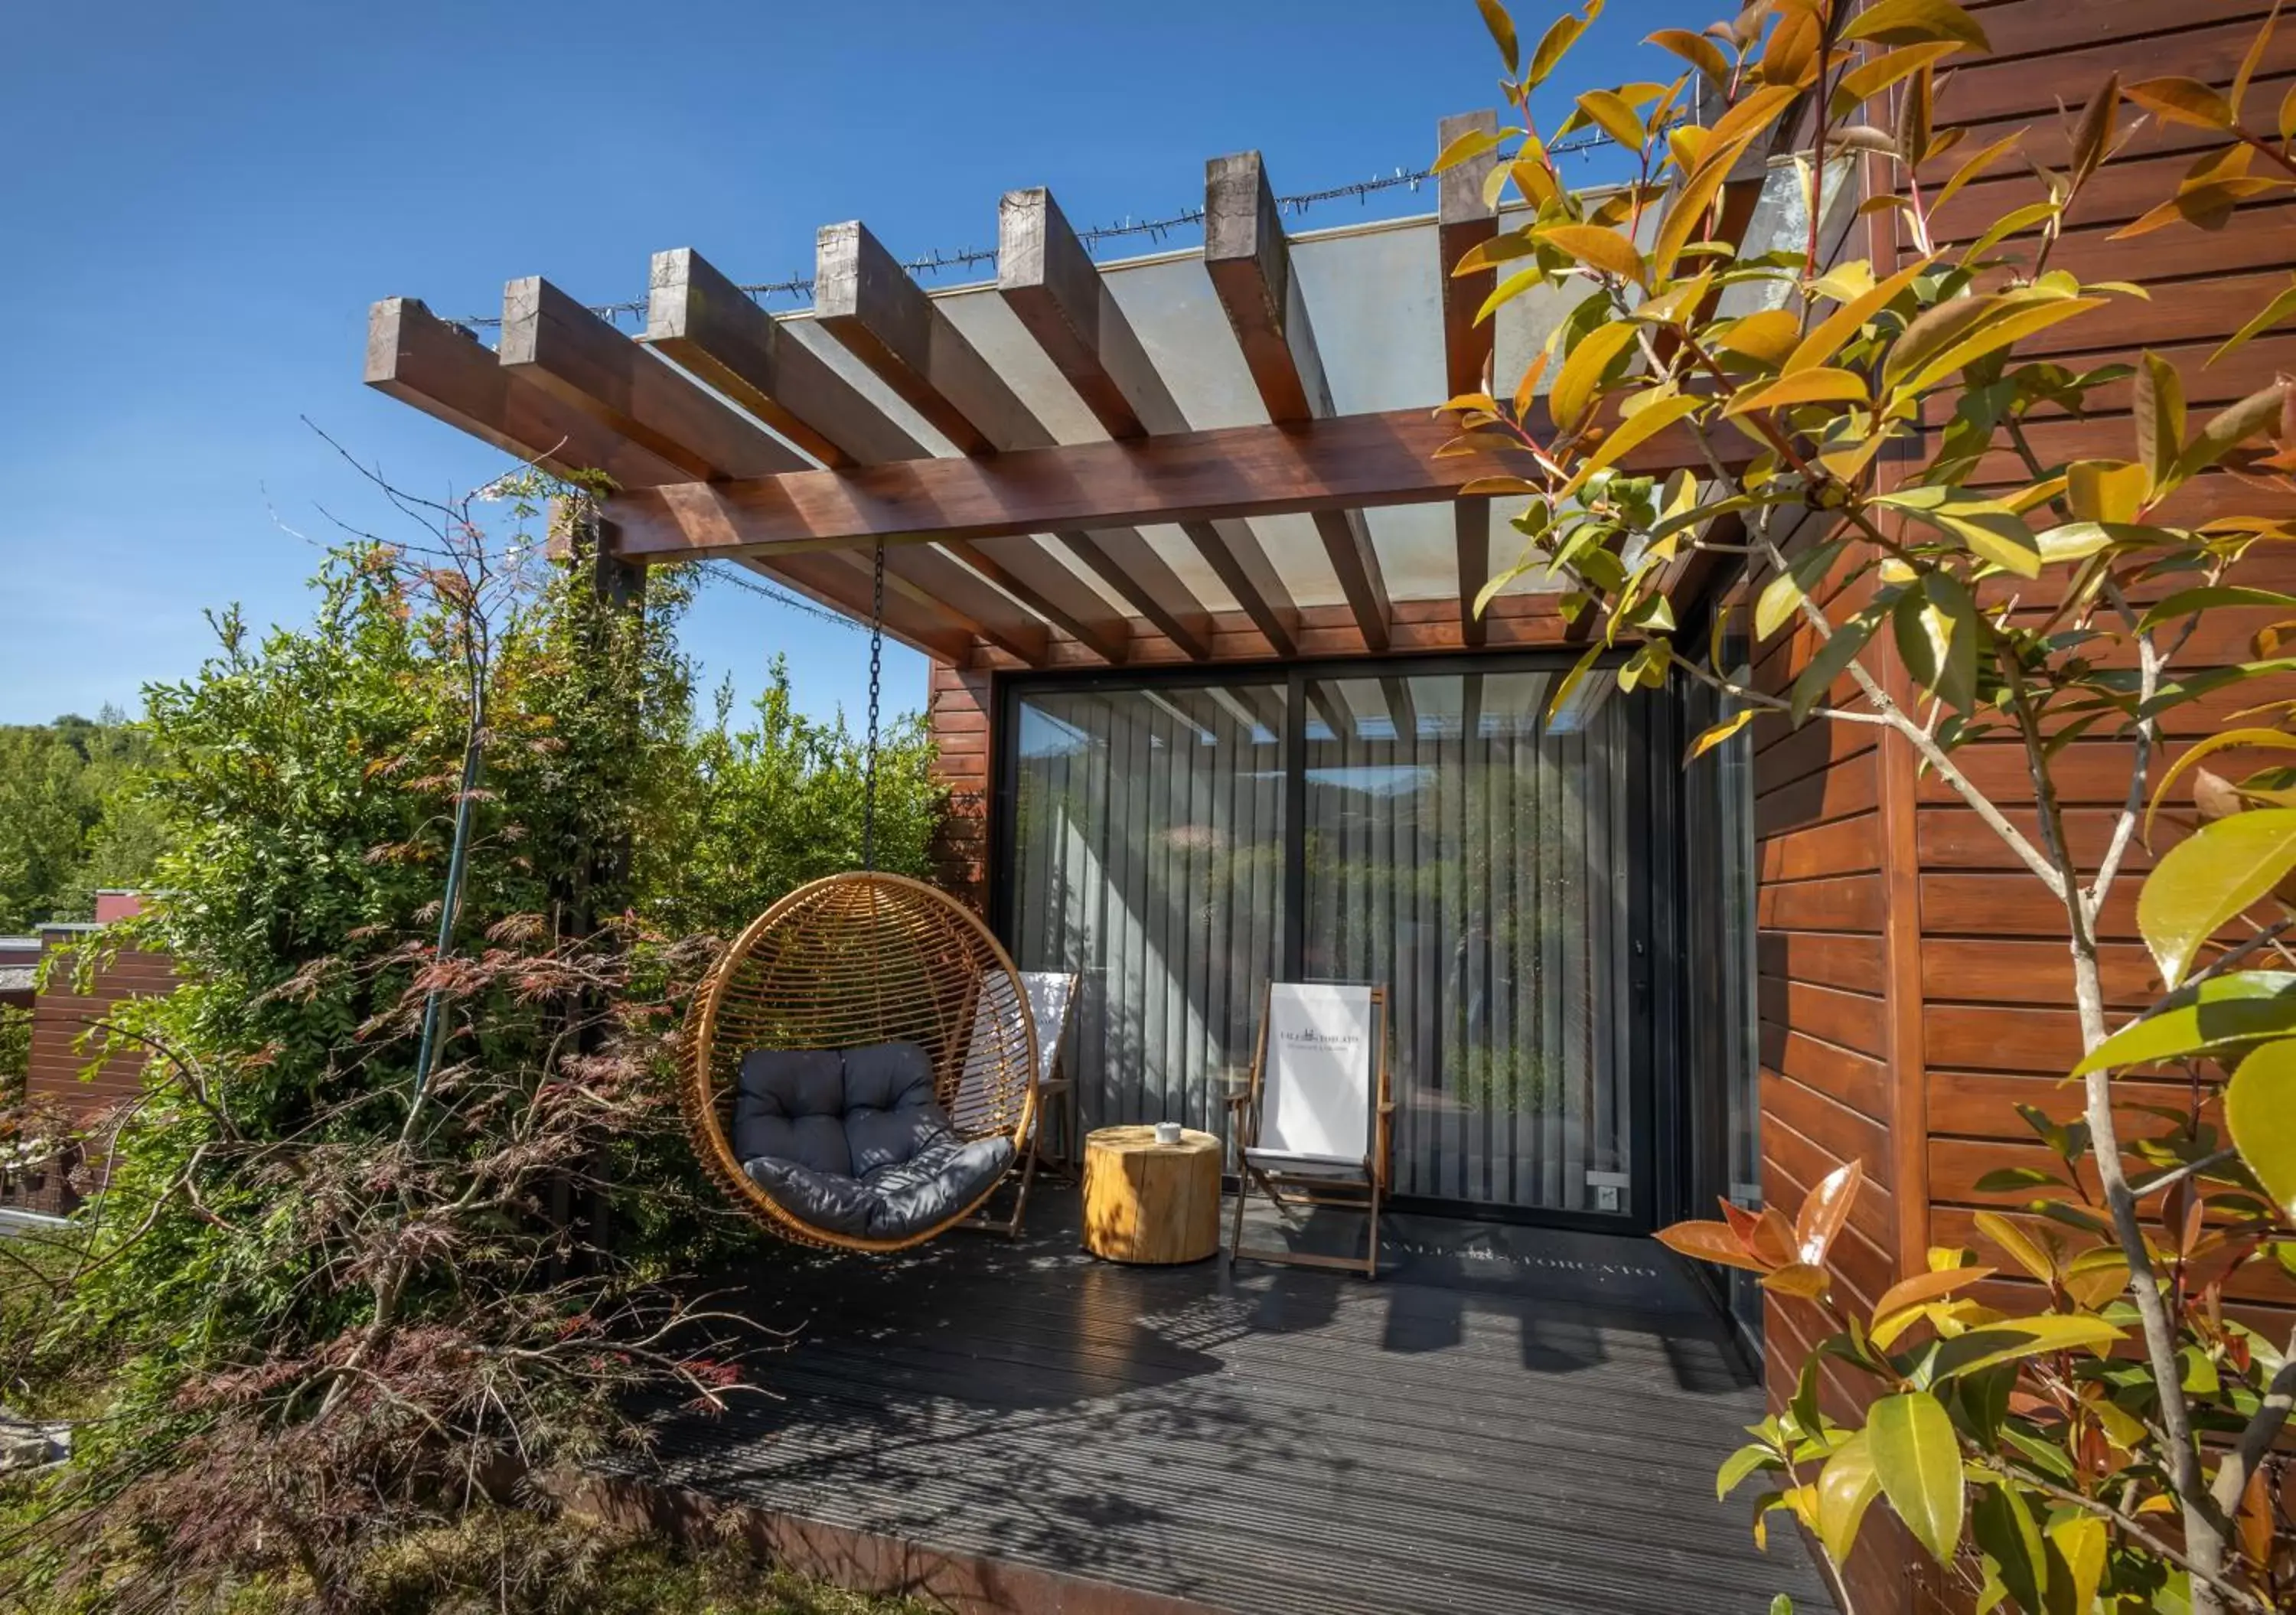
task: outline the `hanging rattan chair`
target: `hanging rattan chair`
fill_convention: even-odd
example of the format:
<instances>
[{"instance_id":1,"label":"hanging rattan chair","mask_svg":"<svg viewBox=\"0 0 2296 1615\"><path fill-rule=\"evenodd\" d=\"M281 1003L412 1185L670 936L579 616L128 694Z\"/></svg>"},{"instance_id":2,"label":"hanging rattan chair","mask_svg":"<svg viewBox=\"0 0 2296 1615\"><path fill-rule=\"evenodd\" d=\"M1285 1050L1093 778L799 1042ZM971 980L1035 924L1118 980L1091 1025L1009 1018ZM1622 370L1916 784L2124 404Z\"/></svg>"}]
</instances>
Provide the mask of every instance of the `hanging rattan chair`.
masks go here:
<instances>
[{"instance_id":1,"label":"hanging rattan chair","mask_svg":"<svg viewBox=\"0 0 2296 1615\"><path fill-rule=\"evenodd\" d=\"M1003 1178L1003 1168L1029 1139L1037 1100L1037 1036L1022 982L1011 960L979 918L952 897L912 878L864 871L818 879L779 900L742 934L709 973L689 1016L683 1103L700 1159L735 1202L771 1233L795 1242L840 1250L890 1252L924 1242L975 1213ZM844 1211L888 1172L840 1178L772 1159L743 1158L737 1111L758 1105L758 1075L776 1056L827 1069L823 1058L879 1059L887 1052L929 1072L936 1115L922 1125L945 1127L962 1148L939 1150L946 1167L892 1168L914 1203L919 1181L934 1214L923 1224L871 1233L872 1207L838 1226L821 1214L824 1202ZM934 1183L935 1169L956 1175Z\"/></svg>"}]
</instances>

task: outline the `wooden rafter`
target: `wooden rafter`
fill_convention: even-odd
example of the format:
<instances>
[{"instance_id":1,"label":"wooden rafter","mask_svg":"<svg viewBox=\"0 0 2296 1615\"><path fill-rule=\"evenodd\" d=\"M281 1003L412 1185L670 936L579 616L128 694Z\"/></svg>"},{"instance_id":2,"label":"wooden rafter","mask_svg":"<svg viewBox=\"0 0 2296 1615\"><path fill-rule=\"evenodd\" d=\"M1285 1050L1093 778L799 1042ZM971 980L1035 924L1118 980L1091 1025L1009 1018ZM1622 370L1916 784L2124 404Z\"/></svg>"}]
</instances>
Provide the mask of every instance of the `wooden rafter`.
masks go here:
<instances>
[{"instance_id":1,"label":"wooden rafter","mask_svg":"<svg viewBox=\"0 0 2296 1615\"><path fill-rule=\"evenodd\" d=\"M637 443L607 422L598 399L581 408L563 397L563 384L549 389L537 383L535 365L508 366L465 332L439 320L416 299L393 299L376 303L371 315L365 380L370 384L505 451L568 478L601 470L624 489L686 483L692 472ZM779 556L751 560L752 567L779 585L847 615L866 619L871 596L865 578L856 581L852 568L831 557ZM939 603L905 603L897 617L889 608L888 627L905 642L938 656L968 646L973 628ZM1021 637L1004 648L1042 655L1042 643ZM907 556L889 557L889 567L908 568Z\"/></svg>"},{"instance_id":2,"label":"wooden rafter","mask_svg":"<svg viewBox=\"0 0 2296 1615\"><path fill-rule=\"evenodd\" d=\"M690 248L655 255L651 279L646 342L788 434L831 466L846 467L927 457L929 450L816 355L808 349ZM1112 662L1126 659L1130 625L1091 588L1047 556L1026 536L1012 536L948 545L951 555ZM967 582L956 597L973 603L969 618L988 609L977 585ZM913 584L922 581L906 560L888 561ZM1032 626L1012 629L1031 643L1039 638Z\"/></svg>"},{"instance_id":3,"label":"wooden rafter","mask_svg":"<svg viewBox=\"0 0 2296 1615\"><path fill-rule=\"evenodd\" d=\"M1054 447L1055 439L1006 382L872 234L857 221L823 228L818 242L815 292L816 321L968 457L993 457L1013 450L1042 450ZM1056 526L1049 529L1162 632L1199 657L1209 656L1208 614L1152 545L1131 526L1095 523L1090 531Z\"/></svg>"},{"instance_id":4,"label":"wooden rafter","mask_svg":"<svg viewBox=\"0 0 2296 1615\"><path fill-rule=\"evenodd\" d=\"M513 280L505 286L498 361L500 366L701 480L763 476L808 467L805 459L750 420L648 351L562 290L539 276Z\"/></svg>"},{"instance_id":5,"label":"wooden rafter","mask_svg":"<svg viewBox=\"0 0 2296 1615\"><path fill-rule=\"evenodd\" d=\"M1497 223L1495 201L1485 201L1486 182L1496 167L1496 150L1447 169L1439 179L1437 234L1447 390L1453 397L1481 389L1493 354L1496 320L1477 321L1476 314L1496 284L1495 268L1455 278L1452 271L1468 251L1495 238ZM1474 610L1475 597L1489 572L1489 500L1468 497L1455 504L1455 535L1463 637L1469 645L1480 645L1485 637L1481 620ZM1439 126L1438 151L1468 133L1496 131L1496 111L1485 110L1443 119Z\"/></svg>"},{"instance_id":6,"label":"wooden rafter","mask_svg":"<svg viewBox=\"0 0 2296 1615\"><path fill-rule=\"evenodd\" d=\"M635 561L668 560L712 550L767 553L778 549L970 538L1077 528L1085 522L1147 524L1447 501L1473 477L1520 472L1520 462L1496 449L1436 457L1453 429L1429 411L1414 409L1340 417L1289 427L1255 425L964 458L931 459L840 471L815 471L742 481L631 490L614 501L625 554ZM1705 464L1692 433L1677 424L1622 455L1621 469L1639 475Z\"/></svg>"},{"instance_id":7,"label":"wooden rafter","mask_svg":"<svg viewBox=\"0 0 2296 1615\"><path fill-rule=\"evenodd\" d=\"M1204 262L1272 422L1281 426L1332 416L1332 400L1273 192L1258 152L1212 160L1207 168ZM1345 596L1359 619L1367 644L1384 651L1391 611L1381 568L1359 509L1341 507L1314 512L1315 524Z\"/></svg>"},{"instance_id":8,"label":"wooden rafter","mask_svg":"<svg viewBox=\"0 0 2296 1615\"><path fill-rule=\"evenodd\" d=\"M1003 299L1112 439L1189 431L1190 423L1084 246L1046 188L1008 192L1000 205L998 285ZM1295 655L1297 611L1286 586L1248 524L1237 519L1181 523L1182 530L1280 656Z\"/></svg>"}]
</instances>

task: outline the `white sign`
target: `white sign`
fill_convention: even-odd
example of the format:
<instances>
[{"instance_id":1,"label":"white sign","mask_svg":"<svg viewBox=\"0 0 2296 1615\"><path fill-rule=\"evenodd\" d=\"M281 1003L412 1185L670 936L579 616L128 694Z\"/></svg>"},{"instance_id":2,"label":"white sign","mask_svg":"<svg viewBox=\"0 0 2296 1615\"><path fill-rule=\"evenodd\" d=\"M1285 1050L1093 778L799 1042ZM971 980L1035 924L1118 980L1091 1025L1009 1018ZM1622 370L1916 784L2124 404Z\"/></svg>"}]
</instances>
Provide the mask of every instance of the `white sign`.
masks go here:
<instances>
[{"instance_id":1,"label":"white sign","mask_svg":"<svg viewBox=\"0 0 2296 1615\"><path fill-rule=\"evenodd\" d=\"M1275 984L1270 988L1259 1147L1313 1160L1360 1163L1369 1156L1374 1021L1372 989L1363 985Z\"/></svg>"}]
</instances>

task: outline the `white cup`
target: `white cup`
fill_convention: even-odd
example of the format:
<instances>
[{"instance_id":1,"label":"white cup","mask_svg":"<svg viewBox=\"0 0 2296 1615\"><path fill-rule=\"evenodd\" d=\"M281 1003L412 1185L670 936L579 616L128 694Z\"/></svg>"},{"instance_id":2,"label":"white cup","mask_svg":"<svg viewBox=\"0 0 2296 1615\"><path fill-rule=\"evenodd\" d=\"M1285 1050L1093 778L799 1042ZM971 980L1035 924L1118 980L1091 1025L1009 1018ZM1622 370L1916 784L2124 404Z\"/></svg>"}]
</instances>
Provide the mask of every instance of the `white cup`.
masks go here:
<instances>
[{"instance_id":1,"label":"white cup","mask_svg":"<svg viewBox=\"0 0 2296 1615\"><path fill-rule=\"evenodd\" d=\"M1177 1145L1182 1142L1184 1130L1180 1123L1170 1121L1160 1121L1154 1124L1155 1142L1160 1145Z\"/></svg>"}]
</instances>

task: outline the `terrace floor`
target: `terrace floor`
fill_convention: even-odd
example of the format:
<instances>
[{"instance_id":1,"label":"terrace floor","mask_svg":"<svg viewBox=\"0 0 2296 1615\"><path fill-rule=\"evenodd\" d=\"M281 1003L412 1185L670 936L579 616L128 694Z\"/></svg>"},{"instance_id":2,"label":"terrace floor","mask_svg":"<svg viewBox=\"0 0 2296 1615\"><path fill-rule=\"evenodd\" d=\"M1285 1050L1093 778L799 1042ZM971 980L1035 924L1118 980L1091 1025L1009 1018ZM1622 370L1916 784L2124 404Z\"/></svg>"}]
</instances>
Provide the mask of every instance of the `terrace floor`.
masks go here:
<instances>
[{"instance_id":1,"label":"terrace floor","mask_svg":"<svg viewBox=\"0 0 2296 1615\"><path fill-rule=\"evenodd\" d=\"M832 1257L775 1250L755 1268L746 1304L764 1323L799 1332L762 1370L778 1400L756 1400L721 1418L660 1413L659 1452L673 1495L746 1505L852 1581L924 1592L964 1608L1266 1615L1460 1611L1759 1615L1784 1591L1800 1612L1833 1608L1793 1530L1780 1527L1766 1556L1751 1542L1745 1503L1716 1504L1713 1471L1762 1409L1759 1385L1693 1278L1651 1241L1400 1216L1389 1219L1392 1267L1379 1281L1259 1264L1139 1269L1101 1263L1078 1251L1074 1194L1043 1189L1021 1242L956 1234L901 1258Z\"/></svg>"}]
</instances>

